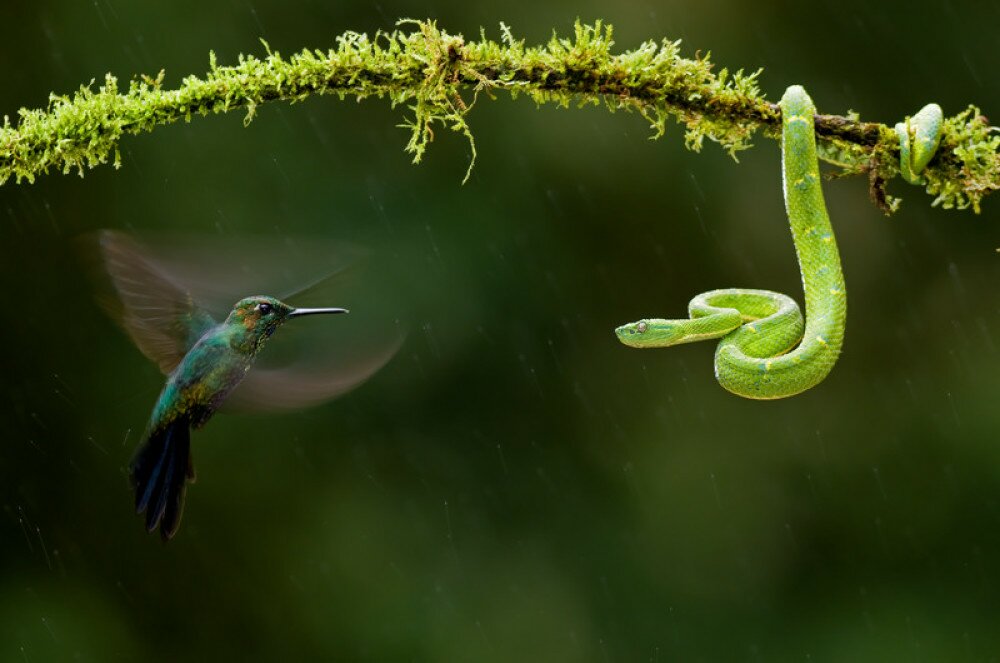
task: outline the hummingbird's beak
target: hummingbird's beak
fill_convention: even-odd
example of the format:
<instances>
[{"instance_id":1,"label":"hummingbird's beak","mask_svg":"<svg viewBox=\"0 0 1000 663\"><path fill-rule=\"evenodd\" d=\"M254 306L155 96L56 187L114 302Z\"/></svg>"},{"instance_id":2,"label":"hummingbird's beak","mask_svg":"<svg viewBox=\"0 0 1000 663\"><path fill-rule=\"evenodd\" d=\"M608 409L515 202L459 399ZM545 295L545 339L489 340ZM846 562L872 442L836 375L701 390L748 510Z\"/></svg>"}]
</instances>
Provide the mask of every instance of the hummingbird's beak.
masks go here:
<instances>
[{"instance_id":1,"label":"hummingbird's beak","mask_svg":"<svg viewBox=\"0 0 1000 663\"><path fill-rule=\"evenodd\" d=\"M309 315L324 314L334 314L349 313L348 309L340 308L295 308L286 316L290 318Z\"/></svg>"}]
</instances>

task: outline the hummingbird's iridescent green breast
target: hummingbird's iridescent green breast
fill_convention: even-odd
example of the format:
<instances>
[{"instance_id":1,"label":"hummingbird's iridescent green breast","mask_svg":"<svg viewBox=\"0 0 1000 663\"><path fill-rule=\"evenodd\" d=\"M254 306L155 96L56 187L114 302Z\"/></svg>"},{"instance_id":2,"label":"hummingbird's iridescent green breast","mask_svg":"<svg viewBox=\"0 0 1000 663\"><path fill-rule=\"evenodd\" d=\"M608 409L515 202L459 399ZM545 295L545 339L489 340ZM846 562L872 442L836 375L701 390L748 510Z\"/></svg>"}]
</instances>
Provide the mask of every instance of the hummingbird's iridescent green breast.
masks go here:
<instances>
[{"instance_id":1,"label":"hummingbird's iridescent green breast","mask_svg":"<svg viewBox=\"0 0 1000 663\"><path fill-rule=\"evenodd\" d=\"M257 296L239 300L225 321L210 328L199 338L170 375L151 416L149 428L154 430L168 424L181 416L188 416L192 427L197 428L204 424L245 377L262 345L288 317L294 309L273 297Z\"/></svg>"},{"instance_id":2,"label":"hummingbird's iridescent green breast","mask_svg":"<svg viewBox=\"0 0 1000 663\"><path fill-rule=\"evenodd\" d=\"M170 375L158 399L150 420L149 428L153 430L168 424L180 416L185 415L191 416L191 426L198 427L203 425L246 374L254 356L235 351L223 325L219 325L205 334L186 355Z\"/></svg>"}]
</instances>

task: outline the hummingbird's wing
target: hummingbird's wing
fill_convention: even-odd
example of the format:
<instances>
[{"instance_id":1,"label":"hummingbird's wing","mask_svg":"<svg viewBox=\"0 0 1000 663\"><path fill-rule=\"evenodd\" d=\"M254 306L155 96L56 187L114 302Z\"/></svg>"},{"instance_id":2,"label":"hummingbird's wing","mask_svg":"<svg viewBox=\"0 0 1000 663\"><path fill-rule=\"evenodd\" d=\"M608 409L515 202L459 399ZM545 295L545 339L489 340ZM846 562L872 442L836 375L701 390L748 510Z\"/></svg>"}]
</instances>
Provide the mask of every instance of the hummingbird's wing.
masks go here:
<instances>
[{"instance_id":1,"label":"hummingbird's wing","mask_svg":"<svg viewBox=\"0 0 1000 663\"><path fill-rule=\"evenodd\" d=\"M164 374L169 374L198 339L217 323L210 314L196 303L188 289L183 286L139 243L123 233L105 230L98 234L98 250L117 297L104 302L106 308L125 330L143 354L156 363Z\"/></svg>"},{"instance_id":2,"label":"hummingbird's wing","mask_svg":"<svg viewBox=\"0 0 1000 663\"><path fill-rule=\"evenodd\" d=\"M370 378L392 358L403 342L405 335L401 333L396 336L366 348L351 347L351 356L324 356L317 361L316 356L306 356L280 367L255 366L227 398L224 409L231 410L270 411L274 412L298 409L315 405L344 394ZM320 354L334 354L328 350Z\"/></svg>"}]
</instances>

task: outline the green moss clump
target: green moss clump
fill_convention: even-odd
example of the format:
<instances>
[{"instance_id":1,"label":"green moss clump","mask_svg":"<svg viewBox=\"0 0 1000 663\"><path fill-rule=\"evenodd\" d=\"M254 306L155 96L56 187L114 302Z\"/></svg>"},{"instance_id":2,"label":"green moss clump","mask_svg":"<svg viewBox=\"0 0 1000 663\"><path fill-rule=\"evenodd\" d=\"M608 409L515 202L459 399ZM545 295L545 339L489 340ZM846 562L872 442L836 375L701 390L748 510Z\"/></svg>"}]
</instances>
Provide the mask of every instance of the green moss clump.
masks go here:
<instances>
[{"instance_id":1,"label":"green moss clump","mask_svg":"<svg viewBox=\"0 0 1000 663\"><path fill-rule=\"evenodd\" d=\"M939 205L946 209L966 209L971 207L977 215L980 211L982 198L1000 187L997 174L1000 170L1000 136L975 106L970 106L965 111L945 120L939 155L924 172L927 193L934 196L933 206Z\"/></svg>"}]
</instances>

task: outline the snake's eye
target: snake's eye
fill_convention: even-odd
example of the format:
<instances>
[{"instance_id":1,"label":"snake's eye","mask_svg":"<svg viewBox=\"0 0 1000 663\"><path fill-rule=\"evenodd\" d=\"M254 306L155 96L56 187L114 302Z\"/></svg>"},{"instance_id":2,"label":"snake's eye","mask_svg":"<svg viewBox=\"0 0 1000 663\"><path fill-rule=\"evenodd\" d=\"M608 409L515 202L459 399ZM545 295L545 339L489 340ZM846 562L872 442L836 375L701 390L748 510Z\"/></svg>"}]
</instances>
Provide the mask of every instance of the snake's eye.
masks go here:
<instances>
[{"instance_id":1,"label":"snake's eye","mask_svg":"<svg viewBox=\"0 0 1000 663\"><path fill-rule=\"evenodd\" d=\"M637 324L637 331L638 333L642 333L646 332L648 327L646 321L642 321Z\"/></svg>"},{"instance_id":2,"label":"snake's eye","mask_svg":"<svg viewBox=\"0 0 1000 663\"><path fill-rule=\"evenodd\" d=\"M266 302L259 302L256 307L261 316L265 316L269 314L272 310L272 305Z\"/></svg>"}]
</instances>

